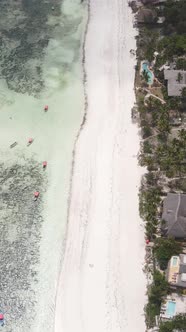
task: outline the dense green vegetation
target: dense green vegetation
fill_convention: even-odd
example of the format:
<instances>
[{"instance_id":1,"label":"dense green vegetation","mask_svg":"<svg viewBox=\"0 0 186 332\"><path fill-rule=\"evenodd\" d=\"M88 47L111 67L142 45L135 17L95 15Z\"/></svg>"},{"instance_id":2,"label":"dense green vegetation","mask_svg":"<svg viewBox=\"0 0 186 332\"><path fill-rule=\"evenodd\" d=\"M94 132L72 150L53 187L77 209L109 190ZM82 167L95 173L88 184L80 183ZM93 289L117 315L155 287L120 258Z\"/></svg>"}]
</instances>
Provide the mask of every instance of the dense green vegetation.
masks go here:
<instances>
[{"instance_id":1,"label":"dense green vegetation","mask_svg":"<svg viewBox=\"0 0 186 332\"><path fill-rule=\"evenodd\" d=\"M178 58L176 62L176 68L179 70L186 70L186 59L184 58Z\"/></svg>"},{"instance_id":2,"label":"dense green vegetation","mask_svg":"<svg viewBox=\"0 0 186 332\"><path fill-rule=\"evenodd\" d=\"M178 242L173 239L171 239L159 238L155 240L154 253L157 260L162 270L165 270L167 267L168 262L173 255L179 255L182 251L182 247L179 242Z\"/></svg>"},{"instance_id":3,"label":"dense green vegetation","mask_svg":"<svg viewBox=\"0 0 186 332\"><path fill-rule=\"evenodd\" d=\"M139 105L140 119L140 121L142 129L142 135L144 139L148 138L148 137L152 136L153 132L157 134L159 139L165 141L166 141L167 137L171 130L171 128L169 116L169 105L165 104L163 104L158 100L151 97L146 101L146 106L142 105Z\"/></svg>"},{"instance_id":4,"label":"dense green vegetation","mask_svg":"<svg viewBox=\"0 0 186 332\"><path fill-rule=\"evenodd\" d=\"M163 57L163 60L166 61L168 60L171 61L173 60L174 56L182 56L185 54L186 50L186 35L170 35L172 36L167 36L160 40L158 44L158 50L161 54L161 57Z\"/></svg>"},{"instance_id":5,"label":"dense green vegetation","mask_svg":"<svg viewBox=\"0 0 186 332\"><path fill-rule=\"evenodd\" d=\"M184 315L178 315L173 319L170 321L165 322L160 324L160 327L159 332L171 332L175 331L186 332L186 314Z\"/></svg>"},{"instance_id":6,"label":"dense green vegetation","mask_svg":"<svg viewBox=\"0 0 186 332\"><path fill-rule=\"evenodd\" d=\"M185 150L186 142L186 130L182 129L183 130L180 130L178 134L178 138L173 138L171 139L167 142L159 144L156 149L154 154L155 160L155 161L159 166L161 171L165 172L166 176L171 178L172 177L185 175L186 173L186 148Z\"/></svg>"},{"instance_id":7,"label":"dense green vegetation","mask_svg":"<svg viewBox=\"0 0 186 332\"><path fill-rule=\"evenodd\" d=\"M164 34L171 34L177 32L175 33L182 34L186 34L186 1L182 0L178 1L168 0L165 4L163 14L165 18L164 27Z\"/></svg>"},{"instance_id":8,"label":"dense green vegetation","mask_svg":"<svg viewBox=\"0 0 186 332\"><path fill-rule=\"evenodd\" d=\"M137 35L138 46L137 55L138 59L144 59L144 58L150 61L152 61L154 57L154 52L157 48L159 36L159 34L157 31L153 31L150 29L146 27L142 27L140 33L138 37Z\"/></svg>"},{"instance_id":9,"label":"dense green vegetation","mask_svg":"<svg viewBox=\"0 0 186 332\"><path fill-rule=\"evenodd\" d=\"M180 177L186 175L186 148L185 150L186 142L186 130L183 129L178 132L178 138L172 138L166 139L169 132L170 128L165 116L166 112L162 118L160 112L159 117L158 131L162 135L158 135L159 140L157 141L156 146L152 149L152 145L146 143L143 148L143 152L140 156L141 165L148 167L148 170L155 170L159 168L161 172L162 172L169 178L178 176ZM148 147L151 147L147 154L146 152Z\"/></svg>"},{"instance_id":10,"label":"dense green vegetation","mask_svg":"<svg viewBox=\"0 0 186 332\"><path fill-rule=\"evenodd\" d=\"M141 216L146 222L145 229L146 227L146 235L149 239L153 239L158 225L158 207L162 198L160 196L161 192L159 188L150 188L146 189L145 187L145 190L141 189L140 196L140 203L139 207Z\"/></svg>"},{"instance_id":11,"label":"dense green vegetation","mask_svg":"<svg viewBox=\"0 0 186 332\"><path fill-rule=\"evenodd\" d=\"M157 48L160 53L157 59L157 66L161 65L167 61L174 61L176 56L176 63L177 69L186 69L186 61L185 57L186 51L186 0L173 1L175 0L167 0L164 6L163 15L165 19L163 30L164 37L160 39L156 42Z\"/></svg>"},{"instance_id":12,"label":"dense green vegetation","mask_svg":"<svg viewBox=\"0 0 186 332\"><path fill-rule=\"evenodd\" d=\"M186 175L186 131L182 129L176 135L172 136L171 131L174 123L171 117L171 110L177 110L177 117L178 119L185 110L186 89L183 89L182 98L168 98L166 85L163 85L162 90L166 102L164 105L158 100L152 97L148 98L140 96L138 102L140 119L140 123L142 130L143 143L139 160L142 166L147 166L149 174L146 178L146 185L142 189L140 195L140 210L141 216L146 222L146 236L150 239L154 239L159 223L158 209L162 200L160 187L154 179L154 173L158 173L167 178L180 178ZM162 14L165 18L165 22L163 27L164 37L162 35L162 30L153 26L145 26L140 29L140 33L138 39L138 59L145 59L152 61L154 57L154 51L159 51L155 72L162 83L165 83L162 74L159 70L159 66L163 64L167 61L176 63L178 68L186 68L186 60L185 56L186 52L186 1L182 0L177 2L169 0L165 3ZM168 258L170 254L169 248L165 248ZM182 79L181 75L178 75L178 82ZM147 75L143 74L147 82Z\"/></svg>"},{"instance_id":13,"label":"dense green vegetation","mask_svg":"<svg viewBox=\"0 0 186 332\"><path fill-rule=\"evenodd\" d=\"M169 286L163 274L161 274L157 269L154 273L153 278L153 282L148 291L148 304L147 304L145 309L146 315L146 321L147 325L149 328L153 326L155 321L155 316L160 314L160 310L161 304L163 297L164 297L168 294L169 290Z\"/></svg>"},{"instance_id":14,"label":"dense green vegetation","mask_svg":"<svg viewBox=\"0 0 186 332\"><path fill-rule=\"evenodd\" d=\"M139 35L137 39L138 51L137 49L138 65L138 71L140 62L146 58L153 68L156 79L151 89L147 84L148 78L145 72L140 76L138 73L136 81L139 87L137 95L140 125L142 129L142 135L143 141L141 147L141 153L139 159L141 165L147 167L148 172L143 179L140 194L140 215L145 221L146 237L154 243L153 250L150 243L148 250L152 250L153 270L153 281L151 285L148 289L148 303L145 308L147 328L152 328L155 324L155 316L159 315L162 300L171 291L164 275L156 269L166 270L169 259L174 255L178 255L182 252L182 248L181 244L173 239L158 237L160 233L162 210L161 204L164 196L166 196L168 191L184 190L186 186L186 130L182 129L184 124L184 118L186 107L186 89L183 89L181 97L169 97L163 71L161 65L168 64L172 68L182 70L186 70L186 0L181 0L177 1L171 0L167 0L163 6L154 6L150 0L142 2L150 9L156 10L158 15L166 17L163 25L153 24L145 24L139 28ZM161 323L159 332L165 332L186 331L186 315L184 316L178 316L174 319L165 323ZM149 97L149 91L162 99L158 100L153 97ZM177 78L178 83L182 81L182 74L179 74ZM154 61L156 57L156 64ZM161 100L164 99L165 103Z\"/></svg>"}]
</instances>

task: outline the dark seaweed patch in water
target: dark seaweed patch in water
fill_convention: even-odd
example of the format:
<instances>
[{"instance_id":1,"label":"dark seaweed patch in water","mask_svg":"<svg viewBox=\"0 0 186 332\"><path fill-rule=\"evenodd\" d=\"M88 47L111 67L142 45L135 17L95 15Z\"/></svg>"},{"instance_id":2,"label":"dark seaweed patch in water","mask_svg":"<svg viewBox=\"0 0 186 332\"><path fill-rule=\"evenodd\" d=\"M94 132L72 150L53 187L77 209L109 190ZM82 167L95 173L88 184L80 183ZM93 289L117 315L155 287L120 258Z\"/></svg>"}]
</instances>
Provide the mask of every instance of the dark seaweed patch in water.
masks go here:
<instances>
[{"instance_id":1,"label":"dark seaweed patch in water","mask_svg":"<svg viewBox=\"0 0 186 332\"><path fill-rule=\"evenodd\" d=\"M9 332L18 331L28 331L30 326L33 322L34 316L35 293L34 289L37 282L37 268L39 260L39 246L41 234L42 216L41 217L42 201L42 197L45 191L46 185L46 180L41 169L41 165L32 160L28 160L27 165L21 166L16 164L10 168L3 164L0 164L0 257L0 309L4 311L6 320L5 330ZM34 191L40 191L41 195L37 201L34 201Z\"/></svg>"},{"instance_id":2,"label":"dark seaweed patch in water","mask_svg":"<svg viewBox=\"0 0 186 332\"><path fill-rule=\"evenodd\" d=\"M37 96L42 89L44 84L42 77L41 65L43 58L45 49L48 44L49 40L52 36L53 31L55 27L52 27L47 24L48 16L52 15L56 16L60 15L60 10L61 0L12 0L0 0L0 77L5 79L9 88L15 90L16 92L27 93Z\"/></svg>"}]
</instances>

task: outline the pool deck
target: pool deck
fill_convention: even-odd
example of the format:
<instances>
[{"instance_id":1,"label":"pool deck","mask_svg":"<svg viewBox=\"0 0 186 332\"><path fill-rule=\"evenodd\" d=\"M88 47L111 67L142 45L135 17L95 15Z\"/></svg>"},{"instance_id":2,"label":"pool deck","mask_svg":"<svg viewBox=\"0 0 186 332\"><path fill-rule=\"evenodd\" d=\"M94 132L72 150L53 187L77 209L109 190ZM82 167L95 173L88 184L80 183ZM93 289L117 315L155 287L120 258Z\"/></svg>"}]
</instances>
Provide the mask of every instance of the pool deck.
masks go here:
<instances>
[{"instance_id":1,"label":"pool deck","mask_svg":"<svg viewBox=\"0 0 186 332\"><path fill-rule=\"evenodd\" d=\"M178 294L174 293L172 293L169 297L168 295L161 307L160 319L164 321L169 320L172 318L167 315L166 310L168 302L169 301L174 301L176 304L175 312L174 316L180 314L185 313L186 311L186 296L179 296ZM164 313L162 312L165 311Z\"/></svg>"},{"instance_id":2,"label":"pool deck","mask_svg":"<svg viewBox=\"0 0 186 332\"><path fill-rule=\"evenodd\" d=\"M169 283L173 288L178 287L186 288L186 256L185 254L181 254L178 256L174 256L170 259L167 270L166 275L167 280Z\"/></svg>"},{"instance_id":3,"label":"pool deck","mask_svg":"<svg viewBox=\"0 0 186 332\"><path fill-rule=\"evenodd\" d=\"M176 285L179 272L180 260L179 256L173 256L169 264L167 279L170 284ZM177 258L177 263L174 267L173 262L173 258Z\"/></svg>"}]
</instances>

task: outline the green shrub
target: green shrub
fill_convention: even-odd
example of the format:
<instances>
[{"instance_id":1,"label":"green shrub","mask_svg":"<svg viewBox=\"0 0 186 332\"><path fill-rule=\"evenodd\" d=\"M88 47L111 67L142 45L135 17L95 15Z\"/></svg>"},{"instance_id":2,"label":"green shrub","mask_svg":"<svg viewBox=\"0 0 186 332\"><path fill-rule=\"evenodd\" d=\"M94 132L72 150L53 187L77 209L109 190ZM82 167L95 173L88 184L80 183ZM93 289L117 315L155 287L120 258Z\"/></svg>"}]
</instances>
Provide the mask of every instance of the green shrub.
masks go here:
<instances>
[{"instance_id":1,"label":"green shrub","mask_svg":"<svg viewBox=\"0 0 186 332\"><path fill-rule=\"evenodd\" d=\"M160 327L159 332L171 332L176 331L185 332L186 330L186 314L182 314L184 315L178 315L174 317L171 321L163 322L160 325Z\"/></svg>"},{"instance_id":2,"label":"green shrub","mask_svg":"<svg viewBox=\"0 0 186 332\"><path fill-rule=\"evenodd\" d=\"M158 212L157 209L160 203L161 199L160 195L161 193L159 188L150 188L146 190L142 190L140 193L140 199L139 208L141 217L146 221L146 227L145 225L146 230L146 234L149 239L153 239L156 232L157 224L158 226L157 216Z\"/></svg>"},{"instance_id":3,"label":"green shrub","mask_svg":"<svg viewBox=\"0 0 186 332\"><path fill-rule=\"evenodd\" d=\"M164 297L168 294L169 290L169 286L164 276L157 270L156 270L153 275L153 282L148 291L148 303L146 307L145 306L147 328L148 327L149 328L153 326L155 321L155 316L160 314L160 310L161 304L163 297Z\"/></svg>"},{"instance_id":4,"label":"green shrub","mask_svg":"<svg viewBox=\"0 0 186 332\"><path fill-rule=\"evenodd\" d=\"M185 34L186 32L186 1L184 0L174 1L176 0L170 0L166 2L164 8L164 12L163 14L165 18L164 27L164 32L168 34L171 33Z\"/></svg>"},{"instance_id":5,"label":"green shrub","mask_svg":"<svg viewBox=\"0 0 186 332\"><path fill-rule=\"evenodd\" d=\"M173 255L178 255L182 252L182 248L181 244L173 239L158 238L155 242L154 253L157 260L162 270L166 269L167 267L168 262Z\"/></svg>"},{"instance_id":6,"label":"green shrub","mask_svg":"<svg viewBox=\"0 0 186 332\"><path fill-rule=\"evenodd\" d=\"M186 70L186 59L182 58L179 58L176 62L176 66L178 70Z\"/></svg>"}]
</instances>

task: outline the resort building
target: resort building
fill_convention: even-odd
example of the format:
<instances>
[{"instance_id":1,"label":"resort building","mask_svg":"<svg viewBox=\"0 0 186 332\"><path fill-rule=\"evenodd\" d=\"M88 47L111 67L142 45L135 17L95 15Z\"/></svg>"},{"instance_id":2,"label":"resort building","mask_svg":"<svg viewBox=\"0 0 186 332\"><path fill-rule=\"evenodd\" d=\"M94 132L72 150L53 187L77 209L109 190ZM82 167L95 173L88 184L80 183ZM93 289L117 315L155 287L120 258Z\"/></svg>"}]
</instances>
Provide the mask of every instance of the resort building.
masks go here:
<instances>
[{"instance_id":1,"label":"resort building","mask_svg":"<svg viewBox=\"0 0 186 332\"><path fill-rule=\"evenodd\" d=\"M183 88L185 88L186 86L186 71L180 70L171 70L165 69L164 72L164 79L168 81L167 82L168 96L181 96Z\"/></svg>"},{"instance_id":2,"label":"resort building","mask_svg":"<svg viewBox=\"0 0 186 332\"><path fill-rule=\"evenodd\" d=\"M177 287L186 288L186 256L185 254L181 254L178 256L174 256L170 259L167 270L167 275L166 273L167 280L171 286L175 288Z\"/></svg>"},{"instance_id":3,"label":"resort building","mask_svg":"<svg viewBox=\"0 0 186 332\"><path fill-rule=\"evenodd\" d=\"M185 239L186 237L186 194L185 194L168 193L167 197L164 200L163 204L163 208L162 221L161 230L164 236L171 237L179 239Z\"/></svg>"},{"instance_id":4,"label":"resort building","mask_svg":"<svg viewBox=\"0 0 186 332\"><path fill-rule=\"evenodd\" d=\"M162 303L160 313L160 320L163 321L167 321L173 318L174 316L185 313L186 311L186 296L179 296L179 295L175 293L176 294L172 294L165 299Z\"/></svg>"}]
</instances>

